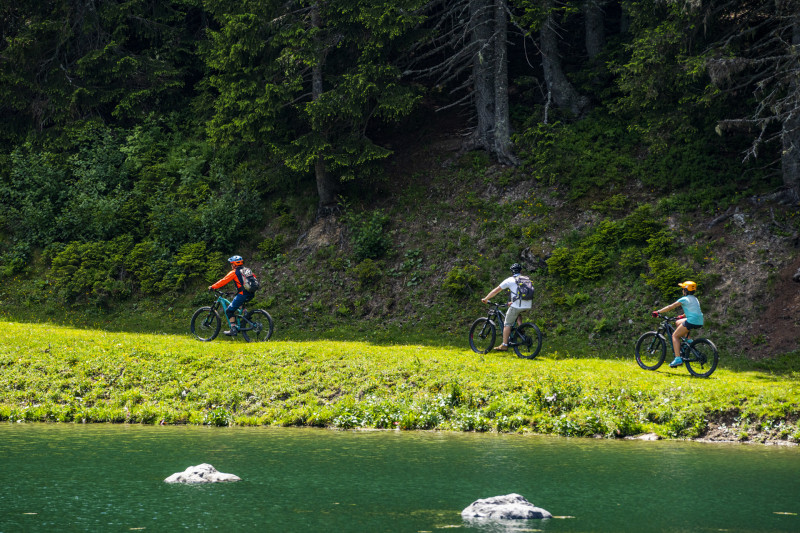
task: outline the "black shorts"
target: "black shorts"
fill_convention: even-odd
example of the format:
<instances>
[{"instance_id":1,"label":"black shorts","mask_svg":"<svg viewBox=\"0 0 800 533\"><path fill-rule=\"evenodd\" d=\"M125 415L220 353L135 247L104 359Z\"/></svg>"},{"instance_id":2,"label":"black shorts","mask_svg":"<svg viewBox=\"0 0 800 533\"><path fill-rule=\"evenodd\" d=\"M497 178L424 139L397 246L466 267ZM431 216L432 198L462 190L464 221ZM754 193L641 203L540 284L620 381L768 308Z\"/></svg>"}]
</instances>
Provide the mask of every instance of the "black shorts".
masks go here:
<instances>
[{"instance_id":1,"label":"black shorts","mask_svg":"<svg viewBox=\"0 0 800 533\"><path fill-rule=\"evenodd\" d=\"M687 328L688 330L699 329L703 327L702 325L697 325L690 323L687 321L685 322L684 322L683 326Z\"/></svg>"}]
</instances>

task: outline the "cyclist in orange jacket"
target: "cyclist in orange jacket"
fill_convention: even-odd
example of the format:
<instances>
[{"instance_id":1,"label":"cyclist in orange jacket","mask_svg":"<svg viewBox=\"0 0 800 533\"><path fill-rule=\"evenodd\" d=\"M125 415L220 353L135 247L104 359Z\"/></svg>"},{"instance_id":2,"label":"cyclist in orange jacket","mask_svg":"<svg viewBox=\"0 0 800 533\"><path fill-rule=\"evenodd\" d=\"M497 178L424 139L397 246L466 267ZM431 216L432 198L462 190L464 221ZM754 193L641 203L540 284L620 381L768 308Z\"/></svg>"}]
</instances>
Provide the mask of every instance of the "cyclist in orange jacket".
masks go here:
<instances>
[{"instance_id":1,"label":"cyclist in orange jacket","mask_svg":"<svg viewBox=\"0 0 800 533\"><path fill-rule=\"evenodd\" d=\"M253 293L246 291L243 287L244 280L241 271L243 264L243 258L237 254L228 259L232 270L221 279L215 283L209 286L209 290L218 289L234 280L238 293L232 300L230 305L226 310L226 315L229 323L230 329L222 333L225 335L234 336L239 332L233 317L236 311L248 301L254 297Z\"/></svg>"}]
</instances>

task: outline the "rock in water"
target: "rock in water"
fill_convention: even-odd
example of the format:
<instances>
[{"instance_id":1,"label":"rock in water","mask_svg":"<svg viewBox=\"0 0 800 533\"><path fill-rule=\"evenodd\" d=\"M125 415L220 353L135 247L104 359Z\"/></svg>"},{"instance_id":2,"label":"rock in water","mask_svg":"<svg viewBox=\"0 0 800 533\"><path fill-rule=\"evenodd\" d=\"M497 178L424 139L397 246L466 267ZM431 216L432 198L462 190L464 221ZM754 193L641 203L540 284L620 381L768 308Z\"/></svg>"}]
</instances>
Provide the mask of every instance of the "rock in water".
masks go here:
<instances>
[{"instance_id":1,"label":"rock in water","mask_svg":"<svg viewBox=\"0 0 800 533\"><path fill-rule=\"evenodd\" d=\"M461 514L463 519L487 519L492 520L497 519L501 520L516 519L533 519L552 518L551 513L535 506L529 502L522 496L518 494L513 493L506 495L477 500L463 510Z\"/></svg>"},{"instance_id":2,"label":"rock in water","mask_svg":"<svg viewBox=\"0 0 800 533\"><path fill-rule=\"evenodd\" d=\"M189 484L200 483L232 482L242 480L237 475L219 472L211 465L206 463L195 466L190 466L185 471L176 473L163 480L168 483L185 483Z\"/></svg>"}]
</instances>

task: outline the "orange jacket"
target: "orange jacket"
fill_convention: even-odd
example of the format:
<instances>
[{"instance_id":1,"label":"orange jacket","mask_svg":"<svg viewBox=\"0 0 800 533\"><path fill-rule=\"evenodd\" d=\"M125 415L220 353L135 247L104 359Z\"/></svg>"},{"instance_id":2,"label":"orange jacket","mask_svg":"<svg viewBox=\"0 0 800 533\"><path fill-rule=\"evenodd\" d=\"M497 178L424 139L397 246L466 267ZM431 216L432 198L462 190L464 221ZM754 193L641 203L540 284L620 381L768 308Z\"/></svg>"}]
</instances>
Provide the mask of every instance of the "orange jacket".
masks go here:
<instances>
[{"instance_id":1,"label":"orange jacket","mask_svg":"<svg viewBox=\"0 0 800 533\"><path fill-rule=\"evenodd\" d=\"M212 285L210 286L214 289L218 289L222 287L232 281L234 281L239 292L242 293L242 284L237 273L237 269L234 268L227 274L221 279Z\"/></svg>"}]
</instances>

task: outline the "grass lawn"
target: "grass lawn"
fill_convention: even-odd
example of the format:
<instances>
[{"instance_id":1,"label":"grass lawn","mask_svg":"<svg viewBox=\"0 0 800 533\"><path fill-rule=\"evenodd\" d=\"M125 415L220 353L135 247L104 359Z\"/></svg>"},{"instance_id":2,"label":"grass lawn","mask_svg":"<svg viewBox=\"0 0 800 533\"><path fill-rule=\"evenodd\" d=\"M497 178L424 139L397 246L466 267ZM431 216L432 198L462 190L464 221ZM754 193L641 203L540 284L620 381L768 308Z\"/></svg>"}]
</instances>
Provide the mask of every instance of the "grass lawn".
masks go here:
<instances>
[{"instance_id":1,"label":"grass lawn","mask_svg":"<svg viewBox=\"0 0 800 533\"><path fill-rule=\"evenodd\" d=\"M307 425L342 428L431 429L463 431L535 432L571 436L602 436L614 438L653 432L665 438L696 438L717 434L735 440L799 442L800 388L795 364L780 360L769 366L739 363L737 369L722 357L720 366L710 379L691 378L684 368L642 371L631 357L612 359L573 355L546 342L541 355L536 360L522 360L509 353L480 356L470 351L463 338L453 338L453 345L407 344L386 342L315 340L287 342L278 340L258 344L226 339L202 343L185 334L142 334L6 321L0 323L0 420L237 425Z\"/></svg>"}]
</instances>

